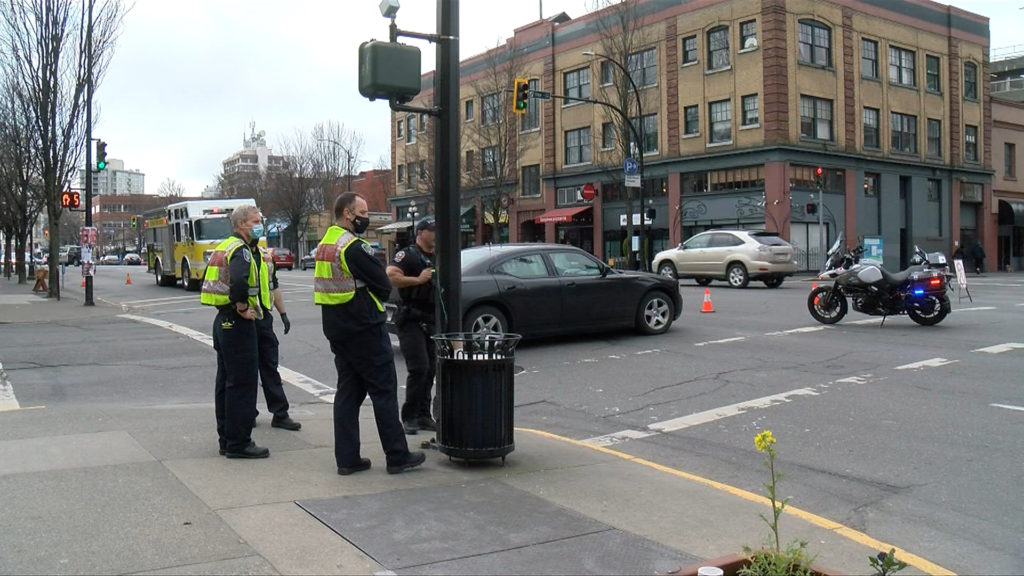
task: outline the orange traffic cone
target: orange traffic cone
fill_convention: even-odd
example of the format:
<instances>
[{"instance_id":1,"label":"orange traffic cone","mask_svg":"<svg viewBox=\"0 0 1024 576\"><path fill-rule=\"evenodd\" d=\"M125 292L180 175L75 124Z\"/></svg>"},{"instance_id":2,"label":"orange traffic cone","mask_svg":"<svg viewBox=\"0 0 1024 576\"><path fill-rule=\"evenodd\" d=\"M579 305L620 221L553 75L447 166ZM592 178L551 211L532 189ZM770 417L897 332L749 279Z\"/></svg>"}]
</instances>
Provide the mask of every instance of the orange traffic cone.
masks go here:
<instances>
[{"instance_id":1,"label":"orange traffic cone","mask_svg":"<svg viewBox=\"0 0 1024 576\"><path fill-rule=\"evenodd\" d=\"M86 284L85 276L83 274L81 285L82 288L85 288Z\"/></svg>"},{"instance_id":2,"label":"orange traffic cone","mask_svg":"<svg viewBox=\"0 0 1024 576\"><path fill-rule=\"evenodd\" d=\"M131 285L132 283L130 277L130 273L126 273L126 285Z\"/></svg>"},{"instance_id":3,"label":"orange traffic cone","mask_svg":"<svg viewBox=\"0 0 1024 576\"><path fill-rule=\"evenodd\" d=\"M710 292L709 288L705 288L705 292L704 299L702 304L701 313L713 313L714 311L710 297Z\"/></svg>"}]
</instances>

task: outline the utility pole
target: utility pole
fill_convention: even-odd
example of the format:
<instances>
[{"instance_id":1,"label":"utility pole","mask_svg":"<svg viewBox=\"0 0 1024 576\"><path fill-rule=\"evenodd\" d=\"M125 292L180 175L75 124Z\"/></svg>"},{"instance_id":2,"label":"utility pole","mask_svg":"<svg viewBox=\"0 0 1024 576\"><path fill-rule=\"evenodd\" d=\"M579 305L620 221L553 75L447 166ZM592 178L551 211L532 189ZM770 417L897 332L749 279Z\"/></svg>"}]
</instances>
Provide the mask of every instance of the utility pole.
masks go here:
<instances>
[{"instance_id":1,"label":"utility pole","mask_svg":"<svg viewBox=\"0 0 1024 576\"><path fill-rule=\"evenodd\" d=\"M459 56L459 0L437 0L437 34L445 40L438 43L436 53L435 106L439 111L434 143L436 184L434 192L438 224L441 230L437 252L437 269L441 291L438 298L437 322L441 332L449 333L462 332L461 287L461 265L459 213L460 205L460 174L459 89L460 79Z\"/></svg>"},{"instance_id":2,"label":"utility pole","mask_svg":"<svg viewBox=\"0 0 1024 576\"><path fill-rule=\"evenodd\" d=\"M92 39L93 17L93 8L94 0L88 0L88 19L86 35L88 76L87 84L86 123L86 141L87 145L85 166L86 182L85 228L92 227L92 191L93 187L92 168L92 105L94 85L93 70L93 46ZM86 273L85 280L85 291L84 306L94 306L93 291L93 275L86 272L85 263L81 263L83 273ZM90 262L90 266L96 265Z\"/></svg>"}]
</instances>

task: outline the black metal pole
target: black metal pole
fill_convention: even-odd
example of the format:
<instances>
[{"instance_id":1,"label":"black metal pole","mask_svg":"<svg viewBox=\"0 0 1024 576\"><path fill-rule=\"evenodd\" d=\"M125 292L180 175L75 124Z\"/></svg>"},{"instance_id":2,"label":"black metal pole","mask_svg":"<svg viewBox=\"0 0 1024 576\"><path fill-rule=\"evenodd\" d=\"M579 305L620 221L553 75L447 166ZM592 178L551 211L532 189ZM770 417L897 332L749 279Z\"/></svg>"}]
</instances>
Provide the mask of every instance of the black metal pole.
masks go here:
<instances>
[{"instance_id":1,"label":"black metal pole","mask_svg":"<svg viewBox=\"0 0 1024 576\"><path fill-rule=\"evenodd\" d=\"M436 320L440 332L462 332L460 228L459 224L460 173L459 95L460 74L459 65L459 0L437 0L437 32L444 40L437 43L434 93L435 107L439 109L434 147L435 155L435 207L440 237L437 246L436 261L440 290Z\"/></svg>"},{"instance_id":2,"label":"black metal pole","mask_svg":"<svg viewBox=\"0 0 1024 576\"><path fill-rule=\"evenodd\" d=\"M93 85L93 47L92 38L93 16L93 0L88 0L88 18L86 35L87 51L87 64L88 68L86 116L87 143L85 169L86 178L85 227L92 227L92 152L92 103L94 86ZM93 295L93 277L90 273L85 275L85 289L84 306L95 306ZM83 273L86 273L85 263L81 262ZM90 266L94 266L95 259L93 255Z\"/></svg>"}]
</instances>

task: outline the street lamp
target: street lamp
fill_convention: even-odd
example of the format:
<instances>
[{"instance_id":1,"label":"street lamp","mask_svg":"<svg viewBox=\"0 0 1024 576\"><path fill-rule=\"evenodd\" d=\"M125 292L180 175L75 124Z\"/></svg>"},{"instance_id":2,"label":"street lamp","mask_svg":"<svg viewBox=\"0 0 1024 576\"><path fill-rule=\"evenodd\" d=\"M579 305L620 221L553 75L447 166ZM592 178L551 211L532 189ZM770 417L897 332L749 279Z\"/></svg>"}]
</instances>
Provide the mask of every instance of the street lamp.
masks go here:
<instances>
[{"instance_id":1,"label":"street lamp","mask_svg":"<svg viewBox=\"0 0 1024 576\"><path fill-rule=\"evenodd\" d=\"M638 168L641 184L638 195L640 235L640 250L641 270L647 270L647 259L645 255L644 221L646 215L643 202L644 196L643 192L644 178L644 123L641 100L639 90L626 67L616 60L604 54L598 53L591 50L582 51L582 55L602 58L615 65L625 76L636 98L638 115L639 131L639 140L637 144L638 154ZM627 224L632 220L632 211L629 212ZM627 118L627 122L633 122Z\"/></svg>"},{"instance_id":2,"label":"street lamp","mask_svg":"<svg viewBox=\"0 0 1024 576\"><path fill-rule=\"evenodd\" d=\"M346 158L345 171L347 172L346 177L346 191L352 191L352 174L353 168L352 164L353 160L353 156L351 150L343 144L331 138L318 138L318 141L332 144L342 149Z\"/></svg>"},{"instance_id":3,"label":"street lamp","mask_svg":"<svg viewBox=\"0 0 1024 576\"><path fill-rule=\"evenodd\" d=\"M410 238L409 243L411 244L413 241L415 230L416 223L419 213L415 200L411 200L409 206L407 210L407 216L410 220L411 224L409 228L409 234Z\"/></svg>"}]
</instances>

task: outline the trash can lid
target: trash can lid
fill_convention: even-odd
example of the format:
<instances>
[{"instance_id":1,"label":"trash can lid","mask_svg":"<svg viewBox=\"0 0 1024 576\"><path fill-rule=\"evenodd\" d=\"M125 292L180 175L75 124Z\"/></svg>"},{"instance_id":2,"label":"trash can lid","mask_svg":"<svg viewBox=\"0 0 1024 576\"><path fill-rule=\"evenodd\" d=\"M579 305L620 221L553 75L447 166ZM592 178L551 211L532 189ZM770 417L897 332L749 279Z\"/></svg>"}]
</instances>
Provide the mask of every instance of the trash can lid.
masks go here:
<instances>
[{"instance_id":1,"label":"trash can lid","mask_svg":"<svg viewBox=\"0 0 1024 576\"><path fill-rule=\"evenodd\" d=\"M435 343L437 356L441 358L452 358L470 356L480 358L504 358L514 356L514 349L522 338L521 334L489 332L485 333L467 332L458 332L456 333L444 333L432 336Z\"/></svg>"}]
</instances>

